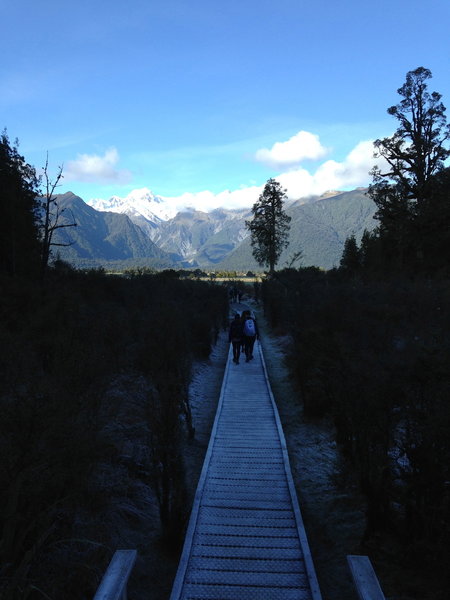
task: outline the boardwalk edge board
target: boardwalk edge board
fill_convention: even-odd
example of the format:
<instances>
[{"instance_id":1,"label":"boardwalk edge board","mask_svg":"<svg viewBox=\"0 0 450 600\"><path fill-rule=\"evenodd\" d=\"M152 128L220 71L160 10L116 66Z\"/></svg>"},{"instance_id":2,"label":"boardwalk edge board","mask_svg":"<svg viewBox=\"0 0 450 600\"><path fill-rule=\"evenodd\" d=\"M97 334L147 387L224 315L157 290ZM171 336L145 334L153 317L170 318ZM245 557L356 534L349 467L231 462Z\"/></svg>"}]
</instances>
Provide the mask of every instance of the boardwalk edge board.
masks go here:
<instances>
[{"instance_id":1,"label":"boardwalk edge board","mask_svg":"<svg viewBox=\"0 0 450 600\"><path fill-rule=\"evenodd\" d=\"M266 380L269 394L273 407L276 422L280 438L284 460L284 464L297 526L300 540L304 556L305 565L310 585L313 600L322 600L322 598L312 557L300 508L292 475L286 442L277 407L271 388L264 356L261 350L261 359Z\"/></svg>"},{"instance_id":2,"label":"boardwalk edge board","mask_svg":"<svg viewBox=\"0 0 450 600\"><path fill-rule=\"evenodd\" d=\"M191 552L193 538L198 518L200 505L209 466L211 459L218 424L223 405L224 395L230 367L230 358L232 355L232 348L230 346L219 398L217 409L205 458L196 491L186 534L183 548L176 576L171 593L170 600L179 600L184 583L188 563Z\"/></svg>"}]
</instances>

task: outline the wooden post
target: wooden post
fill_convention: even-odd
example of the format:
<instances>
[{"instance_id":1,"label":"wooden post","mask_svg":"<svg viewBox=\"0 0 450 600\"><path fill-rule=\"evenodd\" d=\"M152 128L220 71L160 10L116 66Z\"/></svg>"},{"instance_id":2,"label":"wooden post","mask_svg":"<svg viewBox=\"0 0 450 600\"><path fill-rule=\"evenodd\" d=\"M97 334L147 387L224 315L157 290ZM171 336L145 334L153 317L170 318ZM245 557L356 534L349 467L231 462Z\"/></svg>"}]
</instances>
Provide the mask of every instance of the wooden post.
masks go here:
<instances>
[{"instance_id":1,"label":"wooden post","mask_svg":"<svg viewBox=\"0 0 450 600\"><path fill-rule=\"evenodd\" d=\"M94 600L127 600L127 583L137 557L137 550L117 550L114 555L95 595Z\"/></svg>"},{"instance_id":2,"label":"wooden post","mask_svg":"<svg viewBox=\"0 0 450 600\"><path fill-rule=\"evenodd\" d=\"M385 597L382 591L378 580L369 558L366 556L348 555L347 559L358 595L360 600L385 600Z\"/></svg>"}]
</instances>

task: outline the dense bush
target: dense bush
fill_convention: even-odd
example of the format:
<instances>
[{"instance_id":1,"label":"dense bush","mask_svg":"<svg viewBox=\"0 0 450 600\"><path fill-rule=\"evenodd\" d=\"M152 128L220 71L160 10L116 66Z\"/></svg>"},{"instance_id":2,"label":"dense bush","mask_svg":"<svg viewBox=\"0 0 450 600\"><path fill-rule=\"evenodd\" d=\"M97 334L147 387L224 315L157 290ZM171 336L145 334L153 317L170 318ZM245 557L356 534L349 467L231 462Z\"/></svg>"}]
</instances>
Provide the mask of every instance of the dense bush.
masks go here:
<instances>
[{"instance_id":1,"label":"dense bush","mask_svg":"<svg viewBox=\"0 0 450 600\"><path fill-rule=\"evenodd\" d=\"M193 434L187 393L193 359L207 357L227 314L227 297L222 287L205 282L182 280L166 274L134 274L127 277L109 276L102 271L75 272L61 264L51 272L44 287L19 280L4 279L0 301L0 575L0 596L6 600L45 597L73 599L91 597L112 553L125 537L119 523L141 523L151 496L159 505L163 536L172 546L180 542L186 517L187 506L181 440L187 428Z\"/></svg>"},{"instance_id":2,"label":"dense bush","mask_svg":"<svg viewBox=\"0 0 450 600\"><path fill-rule=\"evenodd\" d=\"M367 500L366 541L385 529L394 532L404 545L406 560L443 566L450 559L450 406L448 402L450 390L450 285L448 281L400 278L377 280L349 278L340 271L324 273L314 269L282 271L274 280L263 282L263 295L266 314L273 327L292 336L289 364L298 386L305 413L311 417L331 416L335 423L337 439L356 471Z\"/></svg>"}]
</instances>

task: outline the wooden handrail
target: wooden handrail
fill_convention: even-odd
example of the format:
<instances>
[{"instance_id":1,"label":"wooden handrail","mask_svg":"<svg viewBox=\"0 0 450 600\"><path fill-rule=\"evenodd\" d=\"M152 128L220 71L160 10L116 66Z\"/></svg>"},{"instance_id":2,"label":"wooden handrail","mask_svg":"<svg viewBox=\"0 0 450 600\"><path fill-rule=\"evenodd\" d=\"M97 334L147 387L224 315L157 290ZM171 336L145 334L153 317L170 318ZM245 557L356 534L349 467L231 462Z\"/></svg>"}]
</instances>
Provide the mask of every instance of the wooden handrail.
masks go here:
<instances>
[{"instance_id":1,"label":"wooden handrail","mask_svg":"<svg viewBox=\"0 0 450 600\"><path fill-rule=\"evenodd\" d=\"M135 563L137 556L137 550L117 550L114 555L104 575L95 595L94 600L127 600L127 586L128 580Z\"/></svg>"},{"instance_id":2,"label":"wooden handrail","mask_svg":"<svg viewBox=\"0 0 450 600\"><path fill-rule=\"evenodd\" d=\"M385 597L382 591L377 577L371 563L370 559L366 556L348 555L347 559L355 586L360 600L385 600Z\"/></svg>"}]
</instances>

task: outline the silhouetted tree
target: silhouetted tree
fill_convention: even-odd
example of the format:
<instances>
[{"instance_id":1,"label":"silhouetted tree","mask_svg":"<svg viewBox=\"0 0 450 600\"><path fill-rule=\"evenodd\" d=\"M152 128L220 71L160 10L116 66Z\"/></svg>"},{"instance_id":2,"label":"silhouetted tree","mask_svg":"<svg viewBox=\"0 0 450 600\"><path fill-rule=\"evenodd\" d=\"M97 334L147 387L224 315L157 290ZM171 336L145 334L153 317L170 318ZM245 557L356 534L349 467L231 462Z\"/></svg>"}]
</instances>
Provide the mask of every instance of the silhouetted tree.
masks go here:
<instances>
[{"instance_id":1,"label":"silhouetted tree","mask_svg":"<svg viewBox=\"0 0 450 600\"><path fill-rule=\"evenodd\" d=\"M360 254L360 264L364 270L375 270L380 265L380 261L379 257L380 253L380 242L377 231L369 231L366 229L363 233L359 250Z\"/></svg>"},{"instance_id":2,"label":"silhouetted tree","mask_svg":"<svg viewBox=\"0 0 450 600\"><path fill-rule=\"evenodd\" d=\"M411 257L414 253L417 242L413 234L415 212L411 201L407 197L406 192L400 184L394 185L380 181L376 183L376 194L373 198L379 208L375 216L381 223L377 229L380 240L380 247L383 263L401 269L410 262Z\"/></svg>"},{"instance_id":3,"label":"silhouetted tree","mask_svg":"<svg viewBox=\"0 0 450 600\"><path fill-rule=\"evenodd\" d=\"M432 271L443 270L448 272L450 268L448 258L450 255L450 166L436 174L433 178L429 200L422 207L419 217L422 236L421 250L423 254L423 261L427 271Z\"/></svg>"},{"instance_id":4,"label":"silhouetted tree","mask_svg":"<svg viewBox=\"0 0 450 600\"><path fill-rule=\"evenodd\" d=\"M352 273L358 270L361 265L360 260L360 252L354 235L353 234L345 240L343 253L340 262L340 268Z\"/></svg>"},{"instance_id":5,"label":"silhouetted tree","mask_svg":"<svg viewBox=\"0 0 450 600\"><path fill-rule=\"evenodd\" d=\"M48 171L48 155L44 169L45 191L42 202L42 207L43 217L41 233L42 237L42 244L41 267L42 276L44 276L48 266L52 246L64 247L71 246L71 242L66 243L53 241L53 236L56 230L63 228L74 227L77 225L73 217L71 222L62 222L61 218L65 210L59 206L55 192L62 178L63 166L59 167L55 180L51 180Z\"/></svg>"},{"instance_id":6,"label":"silhouetted tree","mask_svg":"<svg viewBox=\"0 0 450 600\"><path fill-rule=\"evenodd\" d=\"M398 254L400 268L414 256L414 260L421 257L420 240L423 234L421 218L424 212L429 213L427 205L431 198L433 176L444 168L444 162L450 155L450 151L446 146L450 136L450 126L446 122L445 108L441 100L441 95L436 92L428 93L426 81L432 77L430 70L421 67L407 73L406 82L397 92L403 97L400 103L388 109L388 113L399 121L399 126L393 136L375 140L375 156L384 158L388 168L382 172L378 166L372 170L373 181L368 192L378 207L376 217L380 222L379 237L390 238L391 249Z\"/></svg>"},{"instance_id":7,"label":"silhouetted tree","mask_svg":"<svg viewBox=\"0 0 450 600\"><path fill-rule=\"evenodd\" d=\"M288 240L291 218L283 211L283 202L286 197L286 193L278 182L271 178L267 182L262 193L259 197L258 201L252 206L253 220L246 222L246 226L249 230L251 234L251 241L253 256L259 264L268 266L270 274L273 274L276 265L283 249L288 246Z\"/></svg>"},{"instance_id":8,"label":"silhouetted tree","mask_svg":"<svg viewBox=\"0 0 450 600\"><path fill-rule=\"evenodd\" d=\"M37 271L41 247L39 243L39 205L36 199L38 195L39 182L34 168L26 163L25 159L19 154L17 140L12 146L5 129L0 137L0 213L2 217L0 221L0 272L11 276L24 275Z\"/></svg>"},{"instance_id":9,"label":"silhouetted tree","mask_svg":"<svg viewBox=\"0 0 450 600\"><path fill-rule=\"evenodd\" d=\"M450 155L450 150L445 148L444 144L450 137L450 125L447 125L445 113L446 109L441 101L441 95L436 92L428 93L426 81L432 77L431 70L420 67L407 73L405 84L397 91L404 98L400 103L388 109L388 113L398 119L400 125L392 137L376 140L374 144L378 155L384 158L388 165L388 170L383 175L377 167L374 172L400 185L408 198L419 204L429 198L431 177L444 167L444 162Z\"/></svg>"}]
</instances>

